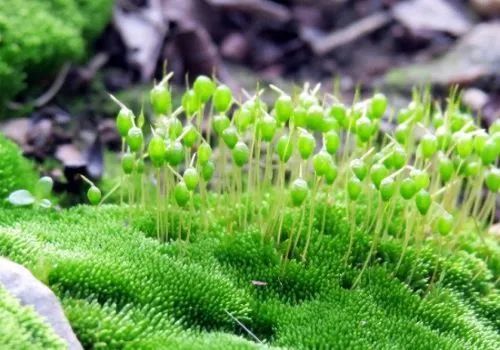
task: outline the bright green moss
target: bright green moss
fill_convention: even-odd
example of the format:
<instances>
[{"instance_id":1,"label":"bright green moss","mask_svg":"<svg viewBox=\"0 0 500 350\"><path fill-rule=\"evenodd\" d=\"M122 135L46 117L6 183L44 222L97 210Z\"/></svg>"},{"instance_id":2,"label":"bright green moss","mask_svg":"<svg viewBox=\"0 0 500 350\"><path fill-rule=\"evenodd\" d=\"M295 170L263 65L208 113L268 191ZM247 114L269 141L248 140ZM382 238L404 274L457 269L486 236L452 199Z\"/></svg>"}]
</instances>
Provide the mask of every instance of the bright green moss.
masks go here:
<instances>
[{"instance_id":1,"label":"bright green moss","mask_svg":"<svg viewBox=\"0 0 500 350\"><path fill-rule=\"evenodd\" d=\"M20 189L32 190L37 179L37 176L33 168L33 166L27 159L22 156L21 151L18 146L0 134L0 206L3 206L5 202L5 198L13 191Z\"/></svg>"},{"instance_id":2,"label":"bright green moss","mask_svg":"<svg viewBox=\"0 0 500 350\"><path fill-rule=\"evenodd\" d=\"M49 349L54 350L67 348L65 344L54 332L38 315L32 308L21 306L18 301L7 292L0 283L0 348L16 350L19 349L29 349L40 350Z\"/></svg>"}]
</instances>

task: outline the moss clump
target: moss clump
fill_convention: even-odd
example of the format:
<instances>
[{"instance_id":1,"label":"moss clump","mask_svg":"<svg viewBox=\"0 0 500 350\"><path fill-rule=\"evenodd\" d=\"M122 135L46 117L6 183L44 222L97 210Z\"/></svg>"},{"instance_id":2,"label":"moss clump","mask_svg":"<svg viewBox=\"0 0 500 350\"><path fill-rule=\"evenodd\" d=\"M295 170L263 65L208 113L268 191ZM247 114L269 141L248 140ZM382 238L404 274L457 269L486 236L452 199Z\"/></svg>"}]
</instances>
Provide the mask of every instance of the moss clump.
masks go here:
<instances>
[{"instance_id":1,"label":"moss clump","mask_svg":"<svg viewBox=\"0 0 500 350\"><path fill-rule=\"evenodd\" d=\"M7 292L0 283L0 318L1 322L0 333L0 348L5 349L31 349L38 350L46 349L61 350L66 349L66 345L53 331L38 315L32 308L21 306L18 301Z\"/></svg>"},{"instance_id":2,"label":"moss clump","mask_svg":"<svg viewBox=\"0 0 500 350\"><path fill-rule=\"evenodd\" d=\"M113 0L49 0L45 1L29 0L3 0L0 4L0 31L1 35L0 56L0 105L16 96L19 92L23 91L28 83L36 82L41 78L46 78L47 74L54 73L66 62L73 62L82 58L84 54L87 40L92 40L104 27L110 17Z\"/></svg>"},{"instance_id":3,"label":"moss clump","mask_svg":"<svg viewBox=\"0 0 500 350\"><path fill-rule=\"evenodd\" d=\"M0 207L5 203L5 198L13 191L20 189L32 190L37 180L37 175L30 161L23 157L21 151L18 146L0 134Z\"/></svg>"}]
</instances>

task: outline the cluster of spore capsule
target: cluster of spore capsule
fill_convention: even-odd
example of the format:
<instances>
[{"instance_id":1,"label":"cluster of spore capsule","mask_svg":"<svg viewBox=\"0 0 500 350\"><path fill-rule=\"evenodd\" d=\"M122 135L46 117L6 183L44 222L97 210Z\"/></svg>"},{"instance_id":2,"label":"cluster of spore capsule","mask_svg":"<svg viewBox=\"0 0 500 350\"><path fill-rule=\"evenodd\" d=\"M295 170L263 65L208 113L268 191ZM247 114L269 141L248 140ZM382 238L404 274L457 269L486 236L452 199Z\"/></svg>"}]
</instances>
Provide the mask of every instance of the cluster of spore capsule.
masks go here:
<instances>
[{"instance_id":1,"label":"cluster of spore capsule","mask_svg":"<svg viewBox=\"0 0 500 350\"><path fill-rule=\"evenodd\" d=\"M496 121L485 131L472 115L462 110L456 92L451 93L446 106L433 102L428 93L416 94L408 106L397 111L389 107L386 96L378 92L363 101L355 98L349 106L331 94L322 92L319 86L312 87L306 84L291 95L271 85L266 96L273 96L273 103L265 103L262 89L252 95L244 91L236 99L231 89L206 76L199 76L183 94L180 106L173 106L169 74L149 92L153 114L147 119L142 111L138 115L114 98L121 108L116 119L116 127L123 140L121 162L124 175L119 187L126 187L128 177L137 176L141 178L140 194L128 199L157 210L157 235L164 239L175 238L169 223L179 211L200 213L206 225L223 222L231 231L256 227L279 244L283 243L282 229L285 212L294 213L294 225L286 237L285 258L296 248L299 238L303 240L301 258L306 257L318 203L325 208L337 199L342 198L351 228L351 240L346 258L350 256L355 228L369 231L373 236L368 262L395 215L403 216L403 254L410 240L423 240L428 235L448 236L461 230L472 220L484 228L494 217L496 198L500 185L498 158L500 151L500 120ZM100 191L93 185L88 192L89 201L96 204L102 201ZM361 221L356 221L356 208L366 210ZM145 189L144 182L153 184L153 195ZM145 127L145 119L151 120L151 127ZM325 217L319 229L324 231Z\"/></svg>"}]
</instances>

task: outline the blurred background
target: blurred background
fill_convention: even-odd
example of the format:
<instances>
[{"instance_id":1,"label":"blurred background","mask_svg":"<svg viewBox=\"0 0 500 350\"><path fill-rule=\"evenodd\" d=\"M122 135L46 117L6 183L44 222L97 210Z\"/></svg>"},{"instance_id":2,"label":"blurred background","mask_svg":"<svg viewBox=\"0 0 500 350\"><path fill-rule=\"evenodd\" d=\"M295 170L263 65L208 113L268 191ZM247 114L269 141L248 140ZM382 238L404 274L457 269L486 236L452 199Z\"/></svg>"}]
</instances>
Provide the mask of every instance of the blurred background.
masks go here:
<instances>
[{"instance_id":1,"label":"blurred background","mask_svg":"<svg viewBox=\"0 0 500 350\"><path fill-rule=\"evenodd\" d=\"M109 91L138 113L144 103L147 112L148 93L155 79L160 80L165 70L175 72L173 82L180 88L199 74L214 75L237 91L255 89L257 85L271 82L289 91L297 84L322 82L322 89L338 91L349 102L358 87L364 95L376 90L385 92L396 107L410 101L412 87L430 86L437 96L446 96L450 87L459 84L462 88L464 106L481 115L485 127L500 116L500 0L190 0L0 0L0 130L19 144L27 156L35 160L42 172L56 179L56 189L77 193L81 192L81 182L76 175L82 173L94 179L106 178L105 164L111 162L108 150L116 150L121 142L113 124L118 107L106 95Z\"/></svg>"}]
</instances>

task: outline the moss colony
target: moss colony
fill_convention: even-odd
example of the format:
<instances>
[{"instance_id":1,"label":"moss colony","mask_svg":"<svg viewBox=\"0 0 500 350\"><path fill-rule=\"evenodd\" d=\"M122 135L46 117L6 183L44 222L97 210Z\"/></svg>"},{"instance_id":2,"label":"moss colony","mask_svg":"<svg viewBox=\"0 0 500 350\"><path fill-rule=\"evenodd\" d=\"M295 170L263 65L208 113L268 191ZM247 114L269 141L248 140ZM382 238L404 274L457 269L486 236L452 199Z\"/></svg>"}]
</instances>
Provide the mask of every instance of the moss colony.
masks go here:
<instances>
[{"instance_id":1,"label":"moss colony","mask_svg":"<svg viewBox=\"0 0 500 350\"><path fill-rule=\"evenodd\" d=\"M278 98L269 109L258 93L237 101L228 88L201 76L185 94L179 108L172 107L167 77L152 89L151 101L154 112L151 128L145 127L145 116L121 106L116 125L124 140L121 160L123 172L113 188L103 194L89 179L88 201L99 206L84 205L66 210L7 208L0 211L0 253L28 268L56 292L75 331L85 348L146 349L247 349L258 348L309 349L497 349L500 345L500 249L497 238L488 233L500 180L498 175L499 123L483 131L469 115L460 111L456 96L451 96L445 109L432 105L428 95L415 95L413 103L395 114L381 93L346 107L329 94L319 97L319 89L306 86L290 96L273 86ZM383 132L379 124L384 113L398 125L395 131ZM118 195L118 204L103 204L113 193ZM35 339L51 336L46 330Z\"/></svg>"}]
</instances>

